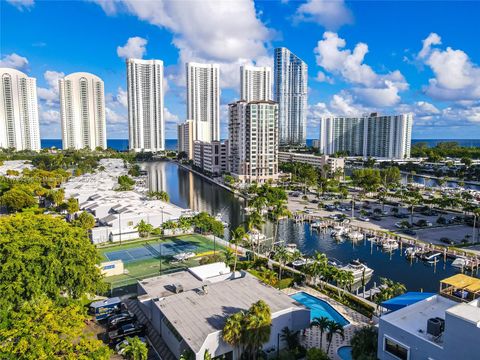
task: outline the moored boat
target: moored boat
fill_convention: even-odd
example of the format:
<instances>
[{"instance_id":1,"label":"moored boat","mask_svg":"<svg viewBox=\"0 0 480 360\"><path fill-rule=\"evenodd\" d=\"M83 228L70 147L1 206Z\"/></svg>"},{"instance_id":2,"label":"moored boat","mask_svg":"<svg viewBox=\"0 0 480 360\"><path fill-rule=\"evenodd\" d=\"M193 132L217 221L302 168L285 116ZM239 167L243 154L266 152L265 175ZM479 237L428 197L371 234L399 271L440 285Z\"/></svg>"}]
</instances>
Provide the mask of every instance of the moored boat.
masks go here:
<instances>
[{"instance_id":1,"label":"moored boat","mask_svg":"<svg viewBox=\"0 0 480 360\"><path fill-rule=\"evenodd\" d=\"M382 243L382 248L387 251L391 251L395 250L399 248L399 245L397 241L392 239L388 239Z\"/></svg>"},{"instance_id":2,"label":"moored boat","mask_svg":"<svg viewBox=\"0 0 480 360\"><path fill-rule=\"evenodd\" d=\"M370 268L365 264L361 262L357 259L352 261L348 264L339 268L340 270L349 271L353 273L354 277L354 283L356 283L362 280L362 279L366 279L372 276L374 270Z\"/></svg>"}]
</instances>

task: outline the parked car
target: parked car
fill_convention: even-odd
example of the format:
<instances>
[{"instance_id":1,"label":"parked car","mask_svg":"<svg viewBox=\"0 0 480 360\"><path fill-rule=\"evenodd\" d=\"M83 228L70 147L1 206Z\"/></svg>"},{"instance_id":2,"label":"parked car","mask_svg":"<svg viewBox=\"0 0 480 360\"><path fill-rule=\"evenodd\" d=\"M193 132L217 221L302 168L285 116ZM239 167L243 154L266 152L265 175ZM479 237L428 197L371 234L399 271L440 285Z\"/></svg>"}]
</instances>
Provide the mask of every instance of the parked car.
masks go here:
<instances>
[{"instance_id":1,"label":"parked car","mask_svg":"<svg viewBox=\"0 0 480 360\"><path fill-rule=\"evenodd\" d=\"M440 238L440 240L441 242L449 245L453 245L457 243L453 240L446 237L444 237Z\"/></svg>"},{"instance_id":2,"label":"parked car","mask_svg":"<svg viewBox=\"0 0 480 360\"><path fill-rule=\"evenodd\" d=\"M407 228L408 229L403 229L402 232L403 233L407 235L414 236L417 234L415 231Z\"/></svg>"},{"instance_id":3,"label":"parked car","mask_svg":"<svg viewBox=\"0 0 480 360\"><path fill-rule=\"evenodd\" d=\"M117 329L122 326L126 324L134 322L136 319L136 315L128 311L111 316L107 321L107 327L109 331Z\"/></svg>"},{"instance_id":4,"label":"parked car","mask_svg":"<svg viewBox=\"0 0 480 360\"><path fill-rule=\"evenodd\" d=\"M368 217L364 216L359 216L358 219L362 221L369 222L370 220Z\"/></svg>"},{"instance_id":5,"label":"parked car","mask_svg":"<svg viewBox=\"0 0 480 360\"><path fill-rule=\"evenodd\" d=\"M401 221L397 222L393 225L396 227L400 229L403 229L407 227L404 221Z\"/></svg>"},{"instance_id":6,"label":"parked car","mask_svg":"<svg viewBox=\"0 0 480 360\"><path fill-rule=\"evenodd\" d=\"M144 335L145 331L146 328L144 324L138 323L128 323L130 324L125 324L120 327L119 329L112 331L108 332L108 338L110 342L111 343L125 338L126 337L130 337L135 336Z\"/></svg>"},{"instance_id":7,"label":"parked car","mask_svg":"<svg viewBox=\"0 0 480 360\"><path fill-rule=\"evenodd\" d=\"M382 218L380 217L382 216L376 215L372 216L371 215L371 219L377 221L381 221Z\"/></svg>"}]
</instances>

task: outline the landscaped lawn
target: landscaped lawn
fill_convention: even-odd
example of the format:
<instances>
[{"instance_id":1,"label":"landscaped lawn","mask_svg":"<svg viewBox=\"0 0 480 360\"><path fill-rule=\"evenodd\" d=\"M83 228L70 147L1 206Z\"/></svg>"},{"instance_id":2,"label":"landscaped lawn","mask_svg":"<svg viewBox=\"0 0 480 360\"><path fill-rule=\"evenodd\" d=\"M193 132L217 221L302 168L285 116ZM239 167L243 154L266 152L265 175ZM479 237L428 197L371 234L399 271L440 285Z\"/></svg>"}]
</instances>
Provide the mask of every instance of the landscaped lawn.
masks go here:
<instances>
[{"instance_id":1,"label":"landscaped lawn","mask_svg":"<svg viewBox=\"0 0 480 360\"><path fill-rule=\"evenodd\" d=\"M198 265L202 255L213 254L214 246L217 251L223 251L224 247L203 236L196 234L188 235L172 237L164 239L155 239L146 241L136 240L117 245L103 247L98 249L103 261L109 261L113 254L118 254L122 257L128 254L127 251L131 251L132 254L138 253L147 254L148 257L136 260L132 259L124 263L124 267L128 273L121 275L106 277L105 281L109 283L114 287L123 286L135 283L139 280L160 274L160 259L161 257L161 268L163 273ZM160 253L158 252L159 246L174 251L183 252L182 247L187 246L198 256L181 262L174 260L172 254L163 254L160 258ZM176 246L180 249L177 251Z\"/></svg>"}]
</instances>

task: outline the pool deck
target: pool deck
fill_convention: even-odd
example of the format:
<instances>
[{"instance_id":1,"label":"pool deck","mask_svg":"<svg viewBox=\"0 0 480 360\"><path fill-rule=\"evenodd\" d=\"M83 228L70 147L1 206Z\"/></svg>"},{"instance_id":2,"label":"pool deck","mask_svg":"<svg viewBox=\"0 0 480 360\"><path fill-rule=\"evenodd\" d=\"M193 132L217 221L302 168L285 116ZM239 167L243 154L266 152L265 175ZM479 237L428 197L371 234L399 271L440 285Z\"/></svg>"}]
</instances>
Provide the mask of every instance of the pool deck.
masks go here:
<instances>
[{"instance_id":1,"label":"pool deck","mask_svg":"<svg viewBox=\"0 0 480 360\"><path fill-rule=\"evenodd\" d=\"M342 341L341 337L337 335L334 336L328 355L333 360L341 360L337 353L338 348L345 346L350 346L350 341L356 330L365 326L370 325L370 319L342 304L319 292L309 287L299 287L297 288L289 288L282 290L288 295L292 295L298 292L304 292L325 301L330 305L350 322L350 324L344 327L344 331L345 339ZM311 328L306 330L305 335L301 340L302 345L308 349L313 347L318 348L320 347L320 331L316 328ZM327 346L326 334L324 332L323 339L323 349L326 350Z\"/></svg>"}]
</instances>

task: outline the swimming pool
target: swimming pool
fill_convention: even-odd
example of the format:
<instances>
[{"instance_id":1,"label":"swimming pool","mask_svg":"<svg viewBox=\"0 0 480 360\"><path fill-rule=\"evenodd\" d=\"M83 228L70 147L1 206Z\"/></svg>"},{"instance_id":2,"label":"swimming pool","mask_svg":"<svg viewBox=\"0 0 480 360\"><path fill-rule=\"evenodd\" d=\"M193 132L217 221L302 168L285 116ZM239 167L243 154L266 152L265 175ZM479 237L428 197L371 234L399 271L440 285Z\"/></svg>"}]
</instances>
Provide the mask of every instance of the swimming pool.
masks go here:
<instances>
[{"instance_id":1,"label":"swimming pool","mask_svg":"<svg viewBox=\"0 0 480 360\"><path fill-rule=\"evenodd\" d=\"M328 303L318 298L308 294L304 292L299 292L290 296L291 298L300 303L304 305L311 310L310 317L311 321L312 320L317 317L326 317L331 320L335 321L344 326L348 325L349 321L346 319L339 313Z\"/></svg>"},{"instance_id":2,"label":"swimming pool","mask_svg":"<svg viewBox=\"0 0 480 360\"><path fill-rule=\"evenodd\" d=\"M339 348L338 347L337 353L342 360L352 360L352 347L350 346L343 346Z\"/></svg>"}]
</instances>

